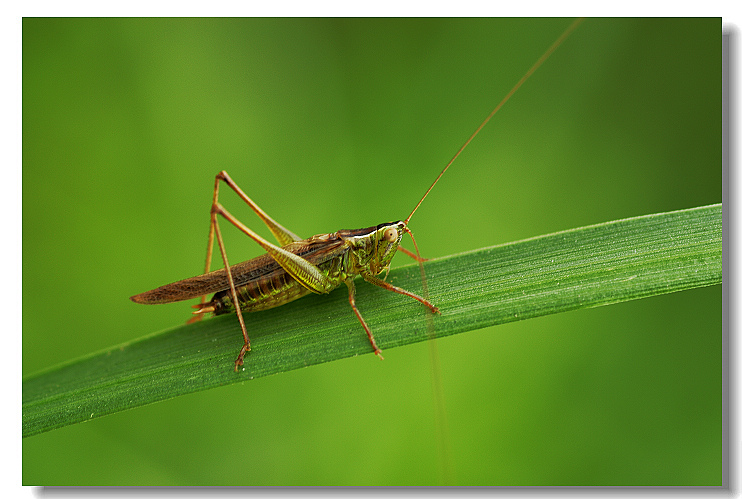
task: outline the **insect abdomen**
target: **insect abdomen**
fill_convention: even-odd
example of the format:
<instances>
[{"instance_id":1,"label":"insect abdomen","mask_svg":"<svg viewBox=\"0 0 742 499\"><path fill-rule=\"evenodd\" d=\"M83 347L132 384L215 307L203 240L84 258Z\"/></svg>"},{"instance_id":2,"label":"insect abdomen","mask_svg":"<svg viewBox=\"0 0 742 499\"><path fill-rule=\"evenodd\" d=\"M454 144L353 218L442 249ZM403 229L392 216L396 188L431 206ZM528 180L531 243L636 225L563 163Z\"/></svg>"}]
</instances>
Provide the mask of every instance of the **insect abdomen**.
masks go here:
<instances>
[{"instance_id":1,"label":"insect abdomen","mask_svg":"<svg viewBox=\"0 0 742 499\"><path fill-rule=\"evenodd\" d=\"M240 307L244 311L259 311L282 305L311 293L308 289L302 286L288 274L281 272L274 276L258 279L236 288ZM230 290L225 290L215 294L209 304L214 307L215 316L235 311Z\"/></svg>"},{"instance_id":2,"label":"insect abdomen","mask_svg":"<svg viewBox=\"0 0 742 499\"><path fill-rule=\"evenodd\" d=\"M263 277L251 281L246 284L236 287L237 294L241 310L250 312L263 310L279 306L309 294L311 291L297 282L294 278L280 268L275 271ZM224 290L215 294L209 304L214 308L214 314L219 315L234 312L234 307L230 290ZM341 269L342 257L336 257L317 266L327 273L328 277L339 285L344 278Z\"/></svg>"}]
</instances>

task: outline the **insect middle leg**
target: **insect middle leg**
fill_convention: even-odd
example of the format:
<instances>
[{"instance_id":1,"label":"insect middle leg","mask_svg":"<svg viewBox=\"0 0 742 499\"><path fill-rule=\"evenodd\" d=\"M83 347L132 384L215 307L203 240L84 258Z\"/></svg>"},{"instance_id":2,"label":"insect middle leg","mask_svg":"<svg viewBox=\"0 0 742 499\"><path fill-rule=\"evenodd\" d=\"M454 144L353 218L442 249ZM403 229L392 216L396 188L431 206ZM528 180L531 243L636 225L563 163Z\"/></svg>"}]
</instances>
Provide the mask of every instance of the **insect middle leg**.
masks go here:
<instances>
[{"instance_id":1,"label":"insect middle leg","mask_svg":"<svg viewBox=\"0 0 742 499\"><path fill-rule=\"evenodd\" d=\"M368 337L375 354L382 360L384 360L383 355L382 357L381 352L376 343L374 337L370 329L361 315L355 303L355 286L352 278L348 278L345 282L349 290L349 302L354 312L365 331Z\"/></svg>"}]
</instances>

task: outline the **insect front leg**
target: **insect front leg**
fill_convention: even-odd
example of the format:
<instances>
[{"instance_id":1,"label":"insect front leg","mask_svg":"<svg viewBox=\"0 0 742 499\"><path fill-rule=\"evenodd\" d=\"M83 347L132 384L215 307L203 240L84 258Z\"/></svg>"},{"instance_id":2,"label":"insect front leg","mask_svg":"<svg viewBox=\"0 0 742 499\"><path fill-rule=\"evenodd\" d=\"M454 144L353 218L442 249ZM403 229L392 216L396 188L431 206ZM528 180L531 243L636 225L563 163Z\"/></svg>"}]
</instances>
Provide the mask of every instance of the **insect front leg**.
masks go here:
<instances>
[{"instance_id":1,"label":"insect front leg","mask_svg":"<svg viewBox=\"0 0 742 499\"><path fill-rule=\"evenodd\" d=\"M430 260L427 258L420 257L420 256L406 249L401 246L398 246L398 250L417 261L418 262L425 262Z\"/></svg>"},{"instance_id":2,"label":"insect front leg","mask_svg":"<svg viewBox=\"0 0 742 499\"><path fill-rule=\"evenodd\" d=\"M361 275L363 279L370 283L380 287L412 298L429 308L432 313L440 313L438 308L426 299L415 294L386 282L374 275L367 273L362 273Z\"/></svg>"}]
</instances>

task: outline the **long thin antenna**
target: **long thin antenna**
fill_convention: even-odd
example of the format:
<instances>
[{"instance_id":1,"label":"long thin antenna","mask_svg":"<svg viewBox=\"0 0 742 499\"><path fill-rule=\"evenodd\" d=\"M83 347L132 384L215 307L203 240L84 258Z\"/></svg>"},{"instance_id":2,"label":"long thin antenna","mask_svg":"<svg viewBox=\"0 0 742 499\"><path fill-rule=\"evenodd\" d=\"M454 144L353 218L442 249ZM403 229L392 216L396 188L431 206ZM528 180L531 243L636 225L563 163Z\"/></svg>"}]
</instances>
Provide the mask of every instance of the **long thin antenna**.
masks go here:
<instances>
[{"instance_id":1,"label":"long thin antenna","mask_svg":"<svg viewBox=\"0 0 742 499\"><path fill-rule=\"evenodd\" d=\"M500 102L488 116L484 120L474 132L466 141L444 168L431 185L407 218L404 224L408 224L412 216L439 180L451 165L474 138L495 114L510 98L522 85L548 58L564 41L584 20L584 18L579 18L574 21L524 75L520 80Z\"/></svg>"}]
</instances>

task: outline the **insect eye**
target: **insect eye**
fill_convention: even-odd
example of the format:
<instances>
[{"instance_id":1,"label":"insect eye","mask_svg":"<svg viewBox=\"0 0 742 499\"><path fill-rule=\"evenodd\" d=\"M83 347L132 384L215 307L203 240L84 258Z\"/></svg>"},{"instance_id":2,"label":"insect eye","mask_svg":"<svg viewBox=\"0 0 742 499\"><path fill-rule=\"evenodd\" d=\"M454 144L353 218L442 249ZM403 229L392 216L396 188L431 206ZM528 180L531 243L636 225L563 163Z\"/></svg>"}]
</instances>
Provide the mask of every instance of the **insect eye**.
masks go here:
<instances>
[{"instance_id":1,"label":"insect eye","mask_svg":"<svg viewBox=\"0 0 742 499\"><path fill-rule=\"evenodd\" d=\"M393 241L397 239L398 235L398 231L394 228L387 228L384 233L382 238L386 241Z\"/></svg>"}]
</instances>

